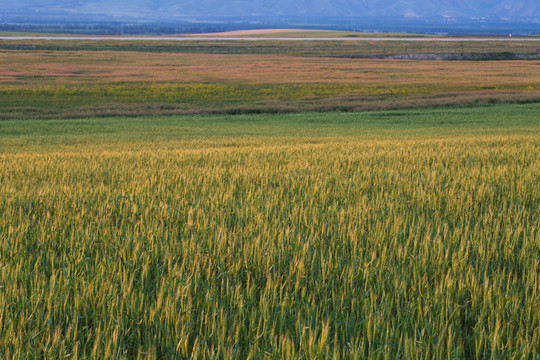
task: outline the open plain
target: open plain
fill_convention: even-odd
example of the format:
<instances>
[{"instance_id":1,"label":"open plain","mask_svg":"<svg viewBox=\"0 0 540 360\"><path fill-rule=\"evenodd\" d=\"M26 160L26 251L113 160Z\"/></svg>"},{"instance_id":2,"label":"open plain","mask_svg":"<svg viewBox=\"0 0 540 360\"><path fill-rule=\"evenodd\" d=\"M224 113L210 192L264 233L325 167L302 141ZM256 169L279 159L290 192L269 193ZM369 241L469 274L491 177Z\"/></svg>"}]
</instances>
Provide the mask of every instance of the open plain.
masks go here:
<instances>
[{"instance_id":1,"label":"open plain","mask_svg":"<svg viewBox=\"0 0 540 360\"><path fill-rule=\"evenodd\" d=\"M510 47L495 43L443 46L430 43L426 46L404 42L377 43L363 42L354 45L337 42L307 42L294 46L287 42L266 42L262 43L195 41L182 45L172 43L134 42L127 44L111 41L35 41L0 43L0 61L2 68L0 75L0 119L29 118L68 118L89 116L238 113L270 113L308 111L351 111L510 102L537 102L540 98L540 66L538 60L462 61L396 60L369 58L378 54L390 55L428 53L454 54L475 52L495 57L508 50L529 54L539 44L514 42Z\"/></svg>"},{"instance_id":2,"label":"open plain","mask_svg":"<svg viewBox=\"0 0 540 360\"><path fill-rule=\"evenodd\" d=\"M540 79L539 60L443 61L395 60L351 57L352 46L337 42L325 49L302 43L295 50L282 43L259 45L248 51L245 43L194 42L186 46L147 42L122 45L112 42L48 42L33 40L0 46L0 359L204 359L457 359L536 359L540 354ZM501 54L491 43L490 54Z\"/></svg>"}]
</instances>

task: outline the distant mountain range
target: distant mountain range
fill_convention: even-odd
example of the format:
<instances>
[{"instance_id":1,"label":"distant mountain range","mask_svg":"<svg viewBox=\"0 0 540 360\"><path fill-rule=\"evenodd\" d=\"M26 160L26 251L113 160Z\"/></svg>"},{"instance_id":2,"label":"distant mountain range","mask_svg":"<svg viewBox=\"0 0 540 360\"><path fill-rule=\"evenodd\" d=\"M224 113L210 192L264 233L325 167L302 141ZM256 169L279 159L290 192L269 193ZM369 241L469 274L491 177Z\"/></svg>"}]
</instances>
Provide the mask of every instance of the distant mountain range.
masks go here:
<instances>
[{"instance_id":1,"label":"distant mountain range","mask_svg":"<svg viewBox=\"0 0 540 360\"><path fill-rule=\"evenodd\" d=\"M534 0L380 0L376 1L372 0L247 0L128 0L117 1L111 0L0 0L0 12L13 11L46 11L51 12L55 11L79 14L100 14L117 17L162 18L189 16L332 16L376 17L431 18L503 18L540 17L540 0Z\"/></svg>"}]
</instances>

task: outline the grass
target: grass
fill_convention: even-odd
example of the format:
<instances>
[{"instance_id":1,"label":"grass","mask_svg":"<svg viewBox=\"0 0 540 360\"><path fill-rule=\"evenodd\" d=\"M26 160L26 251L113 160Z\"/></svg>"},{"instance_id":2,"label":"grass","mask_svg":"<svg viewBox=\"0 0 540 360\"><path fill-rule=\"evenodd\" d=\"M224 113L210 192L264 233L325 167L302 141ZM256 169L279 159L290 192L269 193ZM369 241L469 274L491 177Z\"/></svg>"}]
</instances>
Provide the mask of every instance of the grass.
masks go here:
<instances>
[{"instance_id":1,"label":"grass","mask_svg":"<svg viewBox=\"0 0 540 360\"><path fill-rule=\"evenodd\" d=\"M333 40L305 41L257 40L252 41L224 40L205 40L159 41L148 40L124 41L102 39L97 41L79 39L61 40L0 40L0 49L25 51L32 50L61 51L118 51L176 53L217 54L235 55L240 54L315 57L342 57L365 58L373 56L402 54L443 53L457 54L468 53L502 53L507 52L519 54L534 54L540 40L536 41L469 41L465 38L460 41L451 42L441 41L408 41L396 40L372 41L359 38L354 41L337 41Z\"/></svg>"},{"instance_id":2,"label":"grass","mask_svg":"<svg viewBox=\"0 0 540 360\"><path fill-rule=\"evenodd\" d=\"M540 79L536 61L420 61L303 57L283 55L160 53L117 51L45 51L41 50L13 51L0 51L0 60L5 65L0 76L0 119L12 119L134 115L285 112L318 111L355 111L376 109L505 102L537 102L540 97Z\"/></svg>"},{"instance_id":3,"label":"grass","mask_svg":"<svg viewBox=\"0 0 540 360\"><path fill-rule=\"evenodd\" d=\"M334 358L463 358L486 359L536 358L540 341L540 213L540 140L539 104L354 113L312 113L281 115L117 118L0 121L0 358L142 358Z\"/></svg>"}]
</instances>

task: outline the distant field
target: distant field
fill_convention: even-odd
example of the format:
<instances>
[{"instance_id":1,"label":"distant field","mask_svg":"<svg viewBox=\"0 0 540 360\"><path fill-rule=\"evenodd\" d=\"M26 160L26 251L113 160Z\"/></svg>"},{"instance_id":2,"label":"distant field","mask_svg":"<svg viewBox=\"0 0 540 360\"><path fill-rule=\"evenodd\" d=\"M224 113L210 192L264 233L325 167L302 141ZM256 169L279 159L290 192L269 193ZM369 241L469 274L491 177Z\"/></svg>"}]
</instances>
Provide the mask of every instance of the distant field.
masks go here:
<instances>
[{"instance_id":1,"label":"distant field","mask_svg":"<svg viewBox=\"0 0 540 360\"><path fill-rule=\"evenodd\" d=\"M0 121L0 358L88 358L103 359L213 358L354 359L405 358L536 359L540 340L540 136L539 103L453 109L406 110L353 113L159 117Z\"/></svg>"},{"instance_id":2,"label":"distant field","mask_svg":"<svg viewBox=\"0 0 540 360\"><path fill-rule=\"evenodd\" d=\"M224 32L196 34L191 34L188 36L231 37L240 37L244 36L255 37L272 37L276 36L283 37L306 38L315 37L326 37L330 38L345 37L425 37L430 35L420 34L390 33L368 33L344 31L311 30L287 29L266 29L260 30L245 30Z\"/></svg>"},{"instance_id":3,"label":"distant field","mask_svg":"<svg viewBox=\"0 0 540 360\"><path fill-rule=\"evenodd\" d=\"M164 114L297 112L302 111L351 111L507 102L536 102L540 100L540 75L538 61L423 61L356 59L342 55L375 46L381 49L386 45L363 42L357 45L300 42L295 49L283 42L224 43L209 41L201 41L185 44L159 44L143 41L134 43L82 41L52 41L1 42L7 48L0 51L0 119L79 117L117 115L139 116ZM411 51L408 43L392 42L395 54ZM309 51L317 51L318 46L335 56L312 56ZM516 48L535 45L517 43L509 45ZM253 53L246 53L251 45ZM23 47L10 50L10 46ZM501 46L497 43L484 46ZM425 44L433 48L437 44Z\"/></svg>"},{"instance_id":4,"label":"distant field","mask_svg":"<svg viewBox=\"0 0 540 360\"><path fill-rule=\"evenodd\" d=\"M471 41L466 38L454 38L450 41L436 40L427 40L415 35L410 35L412 40L398 39L406 36L402 34L391 34L393 39L387 39L381 34L369 34L369 37L379 38L374 41L363 39L361 34L357 36L353 33L349 34L351 39L347 41L321 36L320 40L300 41L287 41L273 40L272 38L288 38L284 32L280 36L269 34L270 39L257 39L257 36L246 36L255 40L226 39L231 36L206 35L213 39L192 39L188 36L173 37L180 40L167 40L168 37L157 37L161 41L154 41L150 38L138 37L129 41L121 41L103 37L98 40L78 39L76 35L68 39L55 39L58 35L52 35L52 39L18 39L13 36L9 39L0 39L0 50L18 50L77 51L81 50L94 51L102 51L106 50L117 51L148 52L192 53L215 54L250 54L279 55L309 57L335 57L362 58L373 56L420 53L447 53L451 54L474 53L501 53L534 54L540 46L540 38L514 39L510 41L499 40ZM305 32L303 37L313 37ZM413 41L417 36L419 41Z\"/></svg>"}]
</instances>

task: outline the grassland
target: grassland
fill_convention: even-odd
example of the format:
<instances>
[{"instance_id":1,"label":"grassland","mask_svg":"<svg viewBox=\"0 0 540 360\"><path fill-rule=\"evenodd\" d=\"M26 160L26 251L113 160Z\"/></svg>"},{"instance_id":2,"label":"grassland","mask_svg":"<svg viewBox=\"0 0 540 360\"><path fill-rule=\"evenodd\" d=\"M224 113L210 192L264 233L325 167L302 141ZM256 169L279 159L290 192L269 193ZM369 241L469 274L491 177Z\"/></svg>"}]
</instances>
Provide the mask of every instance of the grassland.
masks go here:
<instances>
[{"instance_id":1,"label":"grassland","mask_svg":"<svg viewBox=\"0 0 540 360\"><path fill-rule=\"evenodd\" d=\"M53 39L46 40L38 39L33 40L23 39L0 40L0 49L7 50L24 50L73 51L83 50L90 51L105 51L158 52L217 54L250 54L283 55L309 57L341 57L364 58L377 55L385 55L419 53L498 53L509 52L519 54L534 54L539 45L540 37L535 41L468 41L465 37L460 41L435 41L380 40L376 41L357 39L353 41L321 40L303 41L257 40L249 41L220 39L214 40L163 40L159 41L143 40L120 41L107 39L95 40L76 39L76 37L69 40ZM286 34L281 37L292 37ZM381 37L374 34L372 37Z\"/></svg>"},{"instance_id":2,"label":"grassland","mask_svg":"<svg viewBox=\"0 0 540 360\"><path fill-rule=\"evenodd\" d=\"M63 47L56 49L55 41L23 41L24 49L0 50L0 119L55 118L124 115L134 116L169 114L261 113L315 111L351 111L423 107L449 105L468 105L503 102L536 102L540 100L540 74L537 61L419 61L367 59L303 55L318 49L345 53L371 46L382 48L382 44L372 45L368 42L362 45L304 42L295 43L297 54L288 54L291 45L285 42L225 43L207 41L170 44L145 42L125 44L74 40L59 42ZM509 46L535 46L516 42ZM409 46L393 41L393 47ZM259 51L258 45L268 50L268 54ZM48 43L49 50L38 48ZM245 52L251 45L254 54ZM11 41L4 46L16 46ZM184 52L182 46L192 49ZM229 53L220 54L220 49Z\"/></svg>"},{"instance_id":3,"label":"grassland","mask_svg":"<svg viewBox=\"0 0 540 360\"><path fill-rule=\"evenodd\" d=\"M41 121L5 120L0 125L0 358L145 359L170 358L322 359L397 358L533 359L539 357L540 331L540 105L529 104L447 109L265 115L74 119Z\"/></svg>"}]
</instances>

